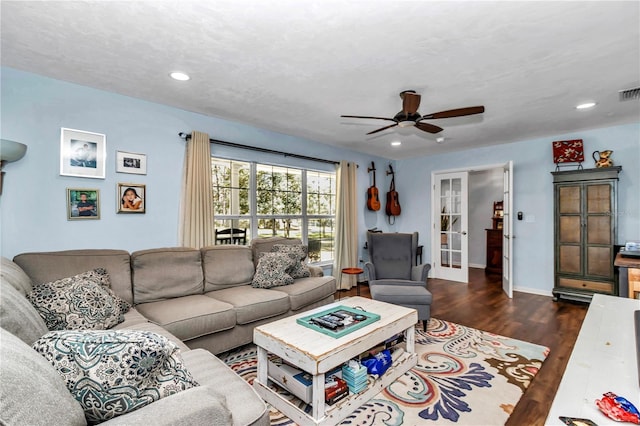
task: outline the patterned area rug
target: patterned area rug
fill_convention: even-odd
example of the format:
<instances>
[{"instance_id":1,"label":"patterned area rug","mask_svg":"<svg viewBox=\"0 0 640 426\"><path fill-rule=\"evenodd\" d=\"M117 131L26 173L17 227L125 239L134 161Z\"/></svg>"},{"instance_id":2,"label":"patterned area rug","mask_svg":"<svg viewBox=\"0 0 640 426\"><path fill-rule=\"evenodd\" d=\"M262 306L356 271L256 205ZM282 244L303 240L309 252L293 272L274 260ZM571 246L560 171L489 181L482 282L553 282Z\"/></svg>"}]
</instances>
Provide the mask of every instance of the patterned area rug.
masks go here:
<instances>
[{"instance_id":1,"label":"patterned area rug","mask_svg":"<svg viewBox=\"0 0 640 426\"><path fill-rule=\"evenodd\" d=\"M344 420L340 425L413 425L422 424L499 425L504 423L538 371L549 352L548 348L530 343L501 336L433 318L429 322L427 332L423 332L420 324L416 328L416 350L419 355L418 364ZM235 371L251 384L256 375L256 346L249 345L221 355L222 359ZM292 421L271 407L271 426L294 425ZM309 407L295 397L281 391L288 399L309 411Z\"/></svg>"}]
</instances>

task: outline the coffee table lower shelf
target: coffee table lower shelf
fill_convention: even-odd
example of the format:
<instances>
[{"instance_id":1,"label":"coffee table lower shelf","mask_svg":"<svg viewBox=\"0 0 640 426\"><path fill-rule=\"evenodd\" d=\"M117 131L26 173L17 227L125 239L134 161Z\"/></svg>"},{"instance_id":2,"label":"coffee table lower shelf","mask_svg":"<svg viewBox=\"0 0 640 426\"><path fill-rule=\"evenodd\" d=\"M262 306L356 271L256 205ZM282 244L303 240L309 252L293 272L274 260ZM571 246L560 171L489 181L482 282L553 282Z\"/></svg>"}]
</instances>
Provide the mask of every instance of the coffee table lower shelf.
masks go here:
<instances>
[{"instance_id":1,"label":"coffee table lower shelf","mask_svg":"<svg viewBox=\"0 0 640 426\"><path fill-rule=\"evenodd\" d=\"M367 389L357 394L352 394L332 405L325 405L324 417L316 418L306 413L295 405L280 396L266 384L260 382L258 378L254 379L253 385L258 394L267 402L295 422L302 425L312 424L317 425L335 425L352 413L359 407L368 401L393 382L416 365L418 356L415 352L405 352L399 359L394 361L392 365L383 376L371 381L371 377Z\"/></svg>"}]
</instances>

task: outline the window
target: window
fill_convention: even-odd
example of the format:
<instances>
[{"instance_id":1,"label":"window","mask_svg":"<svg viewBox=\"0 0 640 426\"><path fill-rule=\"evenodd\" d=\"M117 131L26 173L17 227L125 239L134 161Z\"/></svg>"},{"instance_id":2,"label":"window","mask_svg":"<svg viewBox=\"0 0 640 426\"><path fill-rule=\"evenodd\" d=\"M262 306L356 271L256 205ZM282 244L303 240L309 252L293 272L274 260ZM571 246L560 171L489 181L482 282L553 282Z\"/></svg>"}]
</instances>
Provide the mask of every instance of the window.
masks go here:
<instances>
[{"instance_id":1,"label":"window","mask_svg":"<svg viewBox=\"0 0 640 426\"><path fill-rule=\"evenodd\" d=\"M214 194L215 229L234 228L247 229L247 242L252 237L281 236L300 239L308 244L310 262L331 262L334 256L333 242L335 225L335 216L336 180L335 173L316 171L232 160L212 158L212 183Z\"/></svg>"}]
</instances>

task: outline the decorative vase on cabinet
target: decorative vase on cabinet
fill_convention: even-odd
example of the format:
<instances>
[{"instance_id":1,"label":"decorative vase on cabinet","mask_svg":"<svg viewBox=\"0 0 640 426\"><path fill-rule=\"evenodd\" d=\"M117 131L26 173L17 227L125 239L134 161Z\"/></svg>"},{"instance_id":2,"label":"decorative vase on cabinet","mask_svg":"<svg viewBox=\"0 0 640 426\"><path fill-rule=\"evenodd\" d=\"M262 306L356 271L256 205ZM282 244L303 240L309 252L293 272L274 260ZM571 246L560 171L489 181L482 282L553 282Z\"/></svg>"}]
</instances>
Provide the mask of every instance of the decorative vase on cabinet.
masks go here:
<instances>
[{"instance_id":1,"label":"decorative vase on cabinet","mask_svg":"<svg viewBox=\"0 0 640 426\"><path fill-rule=\"evenodd\" d=\"M615 167L552 172L554 180L554 229L555 279L553 291L554 300L564 298L589 302L594 293L617 294L614 270L614 265L617 224L617 189L618 175L622 168Z\"/></svg>"}]
</instances>

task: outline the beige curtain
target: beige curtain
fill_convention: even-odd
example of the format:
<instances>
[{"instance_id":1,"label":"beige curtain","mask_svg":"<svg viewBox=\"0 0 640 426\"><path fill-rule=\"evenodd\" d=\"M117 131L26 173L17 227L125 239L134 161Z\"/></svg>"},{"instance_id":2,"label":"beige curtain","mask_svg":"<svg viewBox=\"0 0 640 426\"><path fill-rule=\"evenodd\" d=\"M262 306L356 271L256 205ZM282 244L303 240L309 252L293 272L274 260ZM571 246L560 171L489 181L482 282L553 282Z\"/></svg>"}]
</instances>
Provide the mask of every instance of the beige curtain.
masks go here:
<instances>
[{"instance_id":1,"label":"beige curtain","mask_svg":"<svg viewBox=\"0 0 640 426\"><path fill-rule=\"evenodd\" d=\"M180 222L180 244L185 247L200 248L214 244L215 233L213 205L211 158L209 134L193 131L191 135L191 139L186 141L186 150L184 166Z\"/></svg>"},{"instance_id":2,"label":"beige curtain","mask_svg":"<svg viewBox=\"0 0 640 426\"><path fill-rule=\"evenodd\" d=\"M343 160L339 164L337 172L336 230L335 237L335 261L333 271L333 276L337 279L337 289L349 289L356 285L357 276L342 274L341 270L346 267L358 267L358 230L357 207L358 194L357 193L357 178L356 171L357 165L354 163L349 163Z\"/></svg>"}]
</instances>

